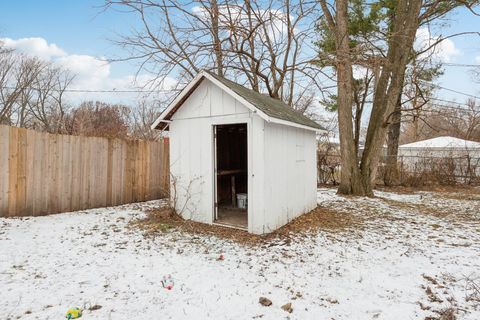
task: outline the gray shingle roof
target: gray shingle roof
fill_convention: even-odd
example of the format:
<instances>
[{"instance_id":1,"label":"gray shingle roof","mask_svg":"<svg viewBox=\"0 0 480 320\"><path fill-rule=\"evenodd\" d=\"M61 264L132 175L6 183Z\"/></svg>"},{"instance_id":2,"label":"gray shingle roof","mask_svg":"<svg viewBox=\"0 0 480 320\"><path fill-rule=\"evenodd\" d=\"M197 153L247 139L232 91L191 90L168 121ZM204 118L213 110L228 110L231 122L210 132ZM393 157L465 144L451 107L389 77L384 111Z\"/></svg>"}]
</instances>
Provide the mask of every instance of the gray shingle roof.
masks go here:
<instances>
[{"instance_id":1,"label":"gray shingle roof","mask_svg":"<svg viewBox=\"0 0 480 320\"><path fill-rule=\"evenodd\" d=\"M303 125L317 129L324 130L320 125L311 119L299 112L280 100L272 98L268 96L247 88L237 83L209 72L210 75L232 90L257 108L269 116L275 118Z\"/></svg>"}]
</instances>

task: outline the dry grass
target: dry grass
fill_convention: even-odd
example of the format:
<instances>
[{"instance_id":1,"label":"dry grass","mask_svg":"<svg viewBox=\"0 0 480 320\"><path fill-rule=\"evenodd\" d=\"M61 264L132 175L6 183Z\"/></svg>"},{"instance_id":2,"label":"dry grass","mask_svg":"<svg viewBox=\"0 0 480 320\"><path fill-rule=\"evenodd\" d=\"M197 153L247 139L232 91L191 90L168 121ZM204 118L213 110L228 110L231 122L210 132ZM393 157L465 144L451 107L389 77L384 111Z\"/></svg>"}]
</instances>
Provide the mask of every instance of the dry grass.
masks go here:
<instances>
[{"instance_id":1,"label":"dry grass","mask_svg":"<svg viewBox=\"0 0 480 320\"><path fill-rule=\"evenodd\" d=\"M480 283L478 280L470 278L471 277L466 277L465 282L466 280L466 292L467 290L466 299L468 301L474 301L479 303L480 305Z\"/></svg>"},{"instance_id":2,"label":"dry grass","mask_svg":"<svg viewBox=\"0 0 480 320\"><path fill-rule=\"evenodd\" d=\"M197 235L215 236L221 239L231 240L238 243L248 245L256 245L261 244L273 239L282 239L287 240L293 235L297 236L316 233L319 231L332 232L354 228L358 228L362 221L358 216L346 213L341 213L322 207L317 208L305 214L298 217L279 229L271 233L264 235L255 235L242 230L215 225L206 224L184 219L180 216L176 214L169 208L161 208L148 211L146 218L132 222L135 226L139 227L145 231L147 235L153 235L174 230Z\"/></svg>"},{"instance_id":3,"label":"dry grass","mask_svg":"<svg viewBox=\"0 0 480 320\"><path fill-rule=\"evenodd\" d=\"M145 231L146 235L155 235L159 233L167 232L175 230L192 234L198 235L215 236L222 239L229 239L236 242L250 244L257 243L263 240L264 237L250 234L242 230L215 225L211 225L184 219L175 213L169 208L161 208L147 211L147 217L133 222L135 226L139 227Z\"/></svg>"}]
</instances>

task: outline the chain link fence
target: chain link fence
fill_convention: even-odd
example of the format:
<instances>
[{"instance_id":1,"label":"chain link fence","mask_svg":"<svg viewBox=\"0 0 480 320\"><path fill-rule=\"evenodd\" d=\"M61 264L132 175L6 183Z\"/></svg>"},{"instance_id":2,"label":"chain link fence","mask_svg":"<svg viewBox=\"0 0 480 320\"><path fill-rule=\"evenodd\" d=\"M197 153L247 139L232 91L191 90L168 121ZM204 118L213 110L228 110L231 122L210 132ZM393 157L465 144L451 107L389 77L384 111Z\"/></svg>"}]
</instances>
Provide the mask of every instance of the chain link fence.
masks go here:
<instances>
[{"instance_id":1,"label":"chain link fence","mask_svg":"<svg viewBox=\"0 0 480 320\"><path fill-rule=\"evenodd\" d=\"M395 179L400 185L409 186L447 185L456 185L460 184L471 185L480 185L480 157L475 154L467 154L459 156L446 155L436 156L430 154L408 155L399 155L397 158L397 165ZM318 184L331 184L335 185L340 182L341 164L340 152L335 148L328 148L317 151ZM377 172L377 184L383 184L386 165L388 157L384 155L379 162Z\"/></svg>"}]
</instances>

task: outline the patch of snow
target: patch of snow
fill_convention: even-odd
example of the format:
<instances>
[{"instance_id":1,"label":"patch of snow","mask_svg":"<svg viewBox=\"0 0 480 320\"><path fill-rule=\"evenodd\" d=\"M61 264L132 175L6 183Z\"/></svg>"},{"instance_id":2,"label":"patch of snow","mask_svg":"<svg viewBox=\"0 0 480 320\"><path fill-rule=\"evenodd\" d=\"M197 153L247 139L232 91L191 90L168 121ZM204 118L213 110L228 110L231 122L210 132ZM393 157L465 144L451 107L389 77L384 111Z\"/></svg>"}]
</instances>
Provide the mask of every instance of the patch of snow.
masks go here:
<instances>
[{"instance_id":1,"label":"patch of snow","mask_svg":"<svg viewBox=\"0 0 480 320\"><path fill-rule=\"evenodd\" d=\"M387 192L375 190L374 193L375 196L392 200L400 202L416 204L421 202L423 195L421 194L403 194L392 192Z\"/></svg>"},{"instance_id":2,"label":"patch of snow","mask_svg":"<svg viewBox=\"0 0 480 320\"><path fill-rule=\"evenodd\" d=\"M130 221L144 216L146 209L164 205L161 201L38 217L0 219L0 319L61 319L68 308L79 306L85 309L95 304L101 305L101 309L83 312L85 319L233 319L261 318L268 319L418 319L436 315L432 312L451 305L445 298L454 297L464 311L460 311L457 318L471 320L480 318L480 307L465 301L465 288L461 278L466 275L480 276L480 235L478 222L460 221L420 213L414 208L395 207L381 198L355 198L338 196L335 189L318 189L319 205L364 219L360 225L338 231L320 230L317 234L293 236L292 241L272 240L268 244L252 248L214 237L188 234L175 231L160 234L155 237L145 237L142 231L128 225ZM476 203L452 199L446 201L448 210L467 213ZM440 290L428 282L424 275L440 279L446 274L456 279ZM442 197L432 193L421 197L421 205L441 208ZM415 204L419 200L395 193L376 193L382 197ZM430 302L425 292L430 286L443 302ZM160 282L169 274L174 281L172 290L166 290ZM262 295L273 301L273 306L265 307L257 302ZM280 306L292 301L293 313L286 313ZM420 303L430 306L432 310L422 310ZM216 260L221 253L225 260Z\"/></svg>"}]
</instances>

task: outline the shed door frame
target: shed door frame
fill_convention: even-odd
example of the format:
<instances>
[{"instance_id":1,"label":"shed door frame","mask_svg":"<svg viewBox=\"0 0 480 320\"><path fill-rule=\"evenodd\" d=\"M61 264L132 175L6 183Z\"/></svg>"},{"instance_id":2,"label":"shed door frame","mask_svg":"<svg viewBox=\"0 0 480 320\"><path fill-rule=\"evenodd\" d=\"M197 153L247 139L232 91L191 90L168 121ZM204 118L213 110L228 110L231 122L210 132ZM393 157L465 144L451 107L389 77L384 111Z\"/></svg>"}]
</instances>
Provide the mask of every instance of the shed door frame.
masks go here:
<instances>
[{"instance_id":1,"label":"shed door frame","mask_svg":"<svg viewBox=\"0 0 480 320\"><path fill-rule=\"evenodd\" d=\"M253 202L252 193L253 186L252 161L251 120L250 117L245 119L219 119L211 124L211 135L212 165L212 177L211 175L213 189L212 200L212 206L211 223L213 224L217 217L218 210L217 201L217 171L216 164L217 160L216 147L216 138L215 136L216 126L220 125L241 124L246 124L247 128L247 193L248 203L247 210L248 232L251 232L252 228L252 200Z\"/></svg>"}]
</instances>

